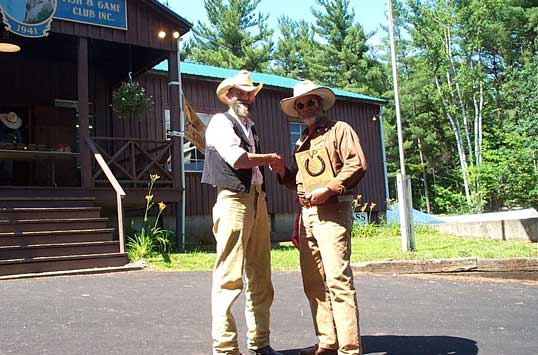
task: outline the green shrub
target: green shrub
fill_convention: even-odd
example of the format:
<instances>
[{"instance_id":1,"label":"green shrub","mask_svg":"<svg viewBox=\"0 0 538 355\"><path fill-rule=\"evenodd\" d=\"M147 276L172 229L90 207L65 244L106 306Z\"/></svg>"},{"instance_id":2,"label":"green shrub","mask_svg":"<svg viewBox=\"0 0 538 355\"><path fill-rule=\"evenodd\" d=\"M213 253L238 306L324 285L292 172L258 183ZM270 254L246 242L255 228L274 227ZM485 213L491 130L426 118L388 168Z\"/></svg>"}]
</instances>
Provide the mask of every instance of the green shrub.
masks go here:
<instances>
[{"instance_id":1,"label":"green shrub","mask_svg":"<svg viewBox=\"0 0 538 355\"><path fill-rule=\"evenodd\" d=\"M378 230L375 224L363 224L355 223L353 224L352 233L352 237L365 238L370 238L375 236L378 234Z\"/></svg>"}]
</instances>

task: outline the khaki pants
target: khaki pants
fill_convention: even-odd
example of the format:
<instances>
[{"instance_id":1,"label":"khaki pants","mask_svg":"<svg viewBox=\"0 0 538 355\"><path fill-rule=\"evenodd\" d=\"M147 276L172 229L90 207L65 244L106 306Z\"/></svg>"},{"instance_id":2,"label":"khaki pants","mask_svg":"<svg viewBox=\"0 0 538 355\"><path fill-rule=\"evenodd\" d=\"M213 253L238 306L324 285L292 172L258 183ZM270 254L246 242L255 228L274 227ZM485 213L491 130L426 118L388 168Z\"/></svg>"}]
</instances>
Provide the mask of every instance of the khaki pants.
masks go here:
<instances>
[{"instance_id":1,"label":"khaki pants","mask_svg":"<svg viewBox=\"0 0 538 355\"><path fill-rule=\"evenodd\" d=\"M258 185L252 185L249 193L238 192L225 189L219 189L216 203L213 209L213 231L217 244L217 254L213 273L212 296L212 322L213 354L239 354L236 325L231 310L233 304L240 294L243 288L243 274L245 274L245 288L246 304L245 315L247 327L248 348L256 349L269 345L269 338L270 308L274 295L271 279L270 258L270 240L265 199L265 194Z\"/></svg>"},{"instance_id":2,"label":"khaki pants","mask_svg":"<svg viewBox=\"0 0 538 355\"><path fill-rule=\"evenodd\" d=\"M310 304L315 330L318 337L320 347L331 349L338 349L339 355L348 354L358 355L362 353L360 342L359 315L350 263L351 245L352 211L351 202L341 202L302 209L302 221L299 232L300 248L300 261L304 290Z\"/></svg>"}]
</instances>

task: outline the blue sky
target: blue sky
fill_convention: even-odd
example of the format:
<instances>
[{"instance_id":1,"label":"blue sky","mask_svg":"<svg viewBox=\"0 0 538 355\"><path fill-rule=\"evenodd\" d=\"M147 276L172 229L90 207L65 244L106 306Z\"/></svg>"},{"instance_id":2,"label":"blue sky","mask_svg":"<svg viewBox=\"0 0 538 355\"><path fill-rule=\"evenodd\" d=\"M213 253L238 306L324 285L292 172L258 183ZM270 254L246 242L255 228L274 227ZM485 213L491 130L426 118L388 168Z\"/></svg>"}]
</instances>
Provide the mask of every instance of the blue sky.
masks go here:
<instances>
[{"instance_id":1,"label":"blue sky","mask_svg":"<svg viewBox=\"0 0 538 355\"><path fill-rule=\"evenodd\" d=\"M314 22L310 7L319 8L314 0L262 0L255 11L269 14L269 24L276 32L277 26L277 20L281 15L286 15L295 20L305 20L309 22ZM350 7L354 10L356 19L363 27L366 32L378 31L370 43L375 45L384 35L383 31L380 27L381 24L385 25L387 21L386 17L387 1L383 0L350 0ZM206 13L203 0L169 0L170 7L180 15L188 20L195 25L199 21L207 23ZM183 38L188 39L189 33Z\"/></svg>"}]
</instances>

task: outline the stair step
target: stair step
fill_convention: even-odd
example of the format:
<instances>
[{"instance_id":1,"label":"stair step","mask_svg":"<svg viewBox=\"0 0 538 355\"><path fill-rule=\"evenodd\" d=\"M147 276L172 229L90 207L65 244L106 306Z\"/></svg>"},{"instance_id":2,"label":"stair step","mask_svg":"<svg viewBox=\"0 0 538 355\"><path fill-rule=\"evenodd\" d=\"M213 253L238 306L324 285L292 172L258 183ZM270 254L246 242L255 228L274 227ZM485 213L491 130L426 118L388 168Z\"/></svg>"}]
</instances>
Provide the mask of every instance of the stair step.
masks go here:
<instances>
[{"instance_id":1,"label":"stair step","mask_svg":"<svg viewBox=\"0 0 538 355\"><path fill-rule=\"evenodd\" d=\"M24 279L31 278L44 277L61 276L84 275L99 274L106 273L121 272L138 271L143 270L145 266L141 265L133 264L126 264L128 265L113 267L101 267L85 269L76 269L60 271L55 271L35 273L15 274L4 276L0 276L0 281L3 280Z\"/></svg>"},{"instance_id":2,"label":"stair step","mask_svg":"<svg viewBox=\"0 0 538 355\"><path fill-rule=\"evenodd\" d=\"M63 218L61 219L84 218L100 218L101 207L66 207L32 208L22 207L24 208L0 208L0 220L12 220L35 219L44 219L49 218L56 219Z\"/></svg>"},{"instance_id":3,"label":"stair step","mask_svg":"<svg viewBox=\"0 0 538 355\"><path fill-rule=\"evenodd\" d=\"M88 229L105 228L108 220L107 218L79 218L65 219L28 219L18 220L0 221L0 233L11 232L42 231L49 231L69 229L69 230L80 229Z\"/></svg>"},{"instance_id":4,"label":"stair step","mask_svg":"<svg viewBox=\"0 0 538 355\"><path fill-rule=\"evenodd\" d=\"M105 241L103 242L62 243L48 244L18 245L16 246L0 246L0 260L30 258L54 256L77 255L102 254L119 252L119 241Z\"/></svg>"},{"instance_id":5,"label":"stair step","mask_svg":"<svg viewBox=\"0 0 538 355\"><path fill-rule=\"evenodd\" d=\"M112 241L114 229L112 228L99 228L97 229L81 229L71 230L49 231L16 232L0 233L0 246L9 246L30 245L56 243L74 243L98 241Z\"/></svg>"},{"instance_id":6,"label":"stair step","mask_svg":"<svg viewBox=\"0 0 538 355\"><path fill-rule=\"evenodd\" d=\"M38 257L30 259L20 259L0 260L0 276L19 274L33 273L93 268L100 267L114 267L127 265L129 261L126 253L109 253L105 254L79 255L42 257Z\"/></svg>"},{"instance_id":7,"label":"stair step","mask_svg":"<svg viewBox=\"0 0 538 355\"><path fill-rule=\"evenodd\" d=\"M92 207L96 199L95 197L83 196L68 196L64 197L50 196L27 196L21 197L5 196L0 202L0 207L6 208L25 207L33 208L40 207Z\"/></svg>"}]
</instances>

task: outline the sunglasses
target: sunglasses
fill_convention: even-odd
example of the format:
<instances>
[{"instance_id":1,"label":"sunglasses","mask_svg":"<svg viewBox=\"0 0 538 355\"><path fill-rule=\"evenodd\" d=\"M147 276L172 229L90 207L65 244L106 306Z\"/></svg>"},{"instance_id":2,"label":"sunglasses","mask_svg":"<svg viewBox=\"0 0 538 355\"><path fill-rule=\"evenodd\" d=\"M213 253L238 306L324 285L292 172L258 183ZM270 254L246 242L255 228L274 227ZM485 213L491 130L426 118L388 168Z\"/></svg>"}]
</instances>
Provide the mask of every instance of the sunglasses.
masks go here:
<instances>
[{"instance_id":1,"label":"sunglasses","mask_svg":"<svg viewBox=\"0 0 538 355\"><path fill-rule=\"evenodd\" d=\"M295 108L299 110L303 109L306 105L306 107L311 107L313 106L318 102L310 98L306 103L299 102L295 104Z\"/></svg>"}]
</instances>

